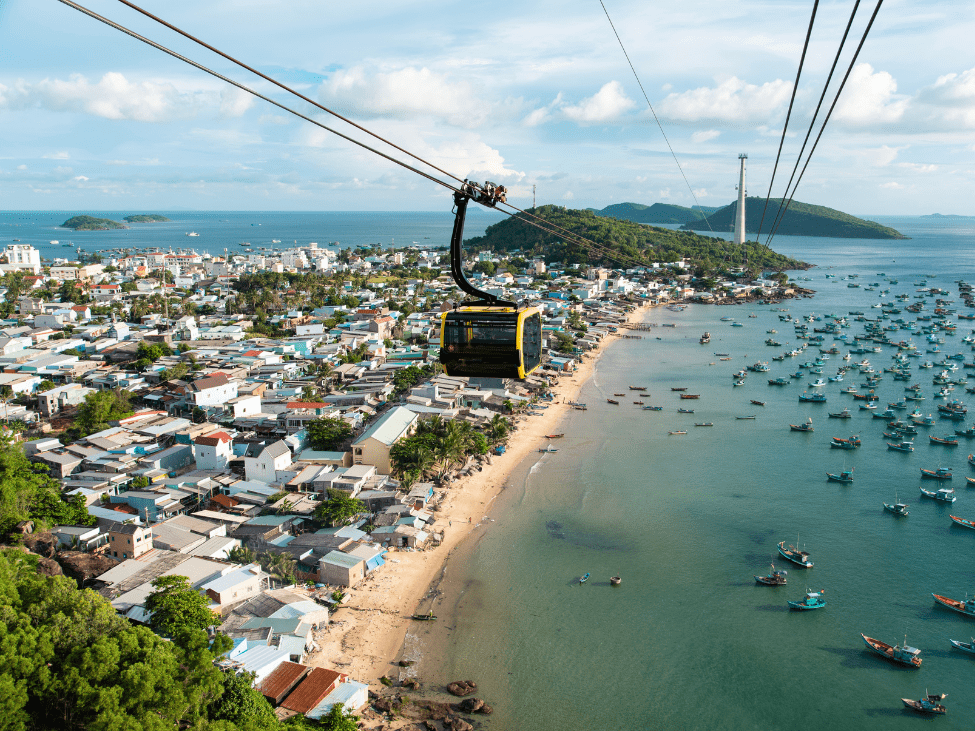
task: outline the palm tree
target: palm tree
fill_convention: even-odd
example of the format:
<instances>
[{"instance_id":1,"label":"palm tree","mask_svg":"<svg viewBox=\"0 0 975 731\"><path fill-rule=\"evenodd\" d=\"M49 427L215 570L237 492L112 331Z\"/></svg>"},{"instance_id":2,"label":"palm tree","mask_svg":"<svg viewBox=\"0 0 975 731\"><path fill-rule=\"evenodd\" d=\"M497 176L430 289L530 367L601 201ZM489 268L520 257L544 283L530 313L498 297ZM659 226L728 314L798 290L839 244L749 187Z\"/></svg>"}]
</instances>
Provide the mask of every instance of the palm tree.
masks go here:
<instances>
[{"instance_id":1,"label":"palm tree","mask_svg":"<svg viewBox=\"0 0 975 731\"><path fill-rule=\"evenodd\" d=\"M236 546L228 552L228 560L235 563L248 564L255 562L257 559L257 553L251 549L244 546Z\"/></svg>"},{"instance_id":2,"label":"palm tree","mask_svg":"<svg viewBox=\"0 0 975 731\"><path fill-rule=\"evenodd\" d=\"M504 442L508 435L510 428L510 422L506 418L499 414L495 414L489 423L487 429L487 436L491 444L498 444Z\"/></svg>"}]
</instances>

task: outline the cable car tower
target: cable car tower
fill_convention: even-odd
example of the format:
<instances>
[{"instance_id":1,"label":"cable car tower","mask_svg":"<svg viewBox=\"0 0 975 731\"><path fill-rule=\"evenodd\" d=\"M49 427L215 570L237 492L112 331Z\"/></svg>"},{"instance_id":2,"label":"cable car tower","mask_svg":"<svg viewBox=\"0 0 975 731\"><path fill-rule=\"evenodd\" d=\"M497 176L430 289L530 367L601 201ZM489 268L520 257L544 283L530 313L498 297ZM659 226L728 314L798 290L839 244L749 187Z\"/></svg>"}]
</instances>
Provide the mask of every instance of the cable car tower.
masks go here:
<instances>
[{"instance_id":1,"label":"cable car tower","mask_svg":"<svg viewBox=\"0 0 975 731\"><path fill-rule=\"evenodd\" d=\"M739 183L737 187L738 193L738 199L733 227L734 235L734 243L737 245L743 245L747 239L746 228L746 222L745 201L746 197L745 176L745 163L748 155L743 153L739 155L740 165L740 174Z\"/></svg>"},{"instance_id":2,"label":"cable car tower","mask_svg":"<svg viewBox=\"0 0 975 731\"><path fill-rule=\"evenodd\" d=\"M463 273L463 232L467 207L471 200L491 208L506 201L506 188L489 182L477 187L466 180L454 194L455 218L450 245L451 276L463 292L476 298L474 302L462 303L441 315L440 361L447 375L523 378L538 368L541 362L542 329L540 309L504 300L476 288Z\"/></svg>"}]
</instances>

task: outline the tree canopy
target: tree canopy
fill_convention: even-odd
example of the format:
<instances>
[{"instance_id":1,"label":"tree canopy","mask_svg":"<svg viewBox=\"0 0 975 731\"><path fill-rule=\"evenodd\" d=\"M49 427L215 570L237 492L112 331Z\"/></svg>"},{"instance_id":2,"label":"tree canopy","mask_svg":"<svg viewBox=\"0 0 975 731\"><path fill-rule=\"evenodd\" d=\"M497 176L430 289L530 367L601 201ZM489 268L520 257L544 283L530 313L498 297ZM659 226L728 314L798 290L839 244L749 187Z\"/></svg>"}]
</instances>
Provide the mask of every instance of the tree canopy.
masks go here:
<instances>
[{"instance_id":1,"label":"tree canopy","mask_svg":"<svg viewBox=\"0 0 975 731\"><path fill-rule=\"evenodd\" d=\"M306 424L306 429L309 435L311 447L316 450L332 450L353 435L352 428L347 422L339 418L327 417L322 417Z\"/></svg>"},{"instance_id":2,"label":"tree canopy","mask_svg":"<svg viewBox=\"0 0 975 731\"><path fill-rule=\"evenodd\" d=\"M191 586L187 577L178 575L165 575L154 579L151 583L155 591L146 599L145 608L151 615L149 623L151 628L159 634L181 641L194 632L206 632L211 625L219 624L220 616L209 609L210 600Z\"/></svg>"},{"instance_id":3,"label":"tree canopy","mask_svg":"<svg viewBox=\"0 0 975 731\"><path fill-rule=\"evenodd\" d=\"M84 498L78 495L66 500L62 495L59 482L49 476L44 468L32 464L26 459L20 445L0 443L0 534L5 534L21 521L33 520L45 526L56 525L93 525L96 521L86 510Z\"/></svg>"},{"instance_id":4,"label":"tree canopy","mask_svg":"<svg viewBox=\"0 0 975 731\"><path fill-rule=\"evenodd\" d=\"M79 406L77 418L75 423L83 436L104 430L110 426L108 422L132 416L133 412L129 404L130 396L128 392L120 390L113 391L98 391L87 394L83 403Z\"/></svg>"},{"instance_id":5,"label":"tree canopy","mask_svg":"<svg viewBox=\"0 0 975 731\"><path fill-rule=\"evenodd\" d=\"M357 499L353 498L342 490L328 489L328 500L316 507L315 516L332 524L341 524L361 513L369 512L366 505Z\"/></svg>"}]
</instances>

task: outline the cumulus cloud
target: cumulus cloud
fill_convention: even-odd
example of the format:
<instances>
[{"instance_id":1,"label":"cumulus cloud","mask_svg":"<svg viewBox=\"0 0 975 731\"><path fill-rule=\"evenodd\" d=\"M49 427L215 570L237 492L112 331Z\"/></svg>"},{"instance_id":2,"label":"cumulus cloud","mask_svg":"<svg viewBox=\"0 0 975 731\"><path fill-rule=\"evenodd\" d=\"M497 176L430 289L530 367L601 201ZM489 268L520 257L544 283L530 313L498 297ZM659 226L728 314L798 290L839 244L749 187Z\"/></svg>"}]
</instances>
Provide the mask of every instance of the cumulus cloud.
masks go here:
<instances>
[{"instance_id":1,"label":"cumulus cloud","mask_svg":"<svg viewBox=\"0 0 975 731\"><path fill-rule=\"evenodd\" d=\"M889 73L884 71L875 72L869 64L861 63L854 68L845 87L831 119L837 122L853 126L888 124L896 122L902 118L908 105L909 101L896 95L897 83Z\"/></svg>"},{"instance_id":2,"label":"cumulus cloud","mask_svg":"<svg viewBox=\"0 0 975 731\"><path fill-rule=\"evenodd\" d=\"M486 144L476 135L471 134L456 141L447 142L437 147L431 147L419 154L439 167L450 171L459 176L477 180L486 178L498 183L507 184L519 181L525 177L525 173L514 170L507 166L500 152Z\"/></svg>"},{"instance_id":3,"label":"cumulus cloud","mask_svg":"<svg viewBox=\"0 0 975 731\"><path fill-rule=\"evenodd\" d=\"M244 113L254 102L251 96L236 89L225 90L221 92L200 90L182 91L172 83L152 81L132 81L119 72L109 72L94 82L80 74L74 74L65 79L45 79L32 83L20 80L11 87L0 85L0 109L22 109L39 108L59 112L80 113L115 120L129 120L143 122L159 122L192 118L215 109L221 116L236 117Z\"/></svg>"},{"instance_id":4,"label":"cumulus cloud","mask_svg":"<svg viewBox=\"0 0 975 731\"><path fill-rule=\"evenodd\" d=\"M939 77L934 84L919 91L912 101L911 117L924 119L927 127L937 129L959 129L968 130L975 129L975 69L971 69L958 73L952 73Z\"/></svg>"},{"instance_id":5,"label":"cumulus cloud","mask_svg":"<svg viewBox=\"0 0 975 731\"><path fill-rule=\"evenodd\" d=\"M691 138L694 143L698 144L703 143L716 138L722 133L716 130L708 130L706 131L699 131L692 134Z\"/></svg>"},{"instance_id":6,"label":"cumulus cloud","mask_svg":"<svg viewBox=\"0 0 975 731\"><path fill-rule=\"evenodd\" d=\"M389 72L368 72L361 66L333 73L319 88L318 96L324 103L352 109L358 115L398 118L426 117L430 116L441 117L456 126L471 128L480 125L491 113L491 105L478 98L467 83L453 81L426 68L409 67Z\"/></svg>"},{"instance_id":7,"label":"cumulus cloud","mask_svg":"<svg viewBox=\"0 0 975 731\"><path fill-rule=\"evenodd\" d=\"M41 156L45 159L62 160L66 160L70 158L69 153L62 151L60 152L52 153Z\"/></svg>"},{"instance_id":8,"label":"cumulus cloud","mask_svg":"<svg viewBox=\"0 0 975 731\"><path fill-rule=\"evenodd\" d=\"M854 153L859 160L860 164L877 167L883 167L889 165L894 161L901 150L907 149L907 146L897 147L891 147L887 145L883 145L877 148L864 148L858 150Z\"/></svg>"},{"instance_id":9,"label":"cumulus cloud","mask_svg":"<svg viewBox=\"0 0 975 731\"><path fill-rule=\"evenodd\" d=\"M684 92L670 94L657 106L658 112L671 119L688 122L717 121L733 123L754 124L766 122L776 109L787 102L792 88L792 82L781 80L770 81L760 86L747 83L733 76L715 87L702 87Z\"/></svg>"},{"instance_id":10,"label":"cumulus cloud","mask_svg":"<svg viewBox=\"0 0 975 731\"><path fill-rule=\"evenodd\" d=\"M563 107L562 111L568 119L583 123L596 123L605 122L617 119L635 106L635 102L626 96L619 82L612 81L603 85L599 91L594 95L581 101L578 105Z\"/></svg>"},{"instance_id":11,"label":"cumulus cloud","mask_svg":"<svg viewBox=\"0 0 975 731\"><path fill-rule=\"evenodd\" d=\"M894 181L891 181L886 183L880 184L879 187L883 189L890 189L897 190L905 188L903 185Z\"/></svg>"}]
</instances>

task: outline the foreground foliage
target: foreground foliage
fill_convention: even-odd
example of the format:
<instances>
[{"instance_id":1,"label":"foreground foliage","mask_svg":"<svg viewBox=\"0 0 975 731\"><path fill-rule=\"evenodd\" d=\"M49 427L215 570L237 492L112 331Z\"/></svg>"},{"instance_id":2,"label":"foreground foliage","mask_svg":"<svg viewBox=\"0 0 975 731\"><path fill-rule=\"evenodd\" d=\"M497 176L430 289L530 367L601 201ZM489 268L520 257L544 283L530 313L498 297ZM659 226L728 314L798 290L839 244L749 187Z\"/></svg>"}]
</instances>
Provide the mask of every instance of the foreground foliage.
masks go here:
<instances>
[{"instance_id":1,"label":"foreground foliage","mask_svg":"<svg viewBox=\"0 0 975 731\"><path fill-rule=\"evenodd\" d=\"M32 464L26 459L20 446L15 444L0 444L0 534L6 534L22 521L32 520L44 527L60 524L77 525L93 525L96 521L86 510L84 498L78 494L66 501L62 496L59 482L48 475L45 469Z\"/></svg>"}]
</instances>

